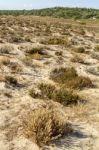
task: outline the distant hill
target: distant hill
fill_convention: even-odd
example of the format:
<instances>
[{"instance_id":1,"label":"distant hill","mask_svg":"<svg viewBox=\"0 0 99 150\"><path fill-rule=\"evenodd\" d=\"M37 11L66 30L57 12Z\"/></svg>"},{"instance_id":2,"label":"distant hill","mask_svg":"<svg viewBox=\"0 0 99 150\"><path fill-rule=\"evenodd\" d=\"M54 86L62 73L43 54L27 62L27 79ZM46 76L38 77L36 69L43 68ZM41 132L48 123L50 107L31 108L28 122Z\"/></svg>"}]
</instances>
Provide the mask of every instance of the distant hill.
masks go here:
<instances>
[{"instance_id":1,"label":"distant hill","mask_svg":"<svg viewBox=\"0 0 99 150\"><path fill-rule=\"evenodd\" d=\"M91 9L83 8L76 8L60 7L56 7L52 8L38 9L40 10L36 9L32 10L0 10L0 15L29 15L44 16L49 16L58 18L73 19L89 19L94 18L99 19L99 10L97 9L93 9L89 8Z\"/></svg>"}]
</instances>

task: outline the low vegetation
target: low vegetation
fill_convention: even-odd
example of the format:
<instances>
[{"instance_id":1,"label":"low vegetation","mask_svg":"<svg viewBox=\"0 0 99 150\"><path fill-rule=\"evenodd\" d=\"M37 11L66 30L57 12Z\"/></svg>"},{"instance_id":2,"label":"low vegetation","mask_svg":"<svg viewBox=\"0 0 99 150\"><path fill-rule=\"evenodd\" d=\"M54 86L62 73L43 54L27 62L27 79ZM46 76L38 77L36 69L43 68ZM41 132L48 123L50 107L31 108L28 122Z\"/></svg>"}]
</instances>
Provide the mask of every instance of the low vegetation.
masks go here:
<instances>
[{"instance_id":1,"label":"low vegetation","mask_svg":"<svg viewBox=\"0 0 99 150\"><path fill-rule=\"evenodd\" d=\"M60 7L55 7L53 8L40 9L38 10L39 9L35 10L37 9L33 10L18 10L20 11L16 10L2 10L0 11L0 15L4 14L5 15L16 15L14 16L23 15L28 15L43 16L49 16L59 18L72 19L70 18L75 19L88 19L99 18L99 11L98 9L94 9L80 8L76 8ZM81 23L83 24L82 21Z\"/></svg>"},{"instance_id":2,"label":"low vegetation","mask_svg":"<svg viewBox=\"0 0 99 150\"><path fill-rule=\"evenodd\" d=\"M67 46L68 44L68 39L66 38L52 37L41 41L42 44L57 45L62 45Z\"/></svg>"},{"instance_id":3,"label":"low vegetation","mask_svg":"<svg viewBox=\"0 0 99 150\"><path fill-rule=\"evenodd\" d=\"M18 82L16 78L12 76L5 76L5 83L6 83L13 86L17 86L18 84Z\"/></svg>"},{"instance_id":4,"label":"low vegetation","mask_svg":"<svg viewBox=\"0 0 99 150\"><path fill-rule=\"evenodd\" d=\"M51 104L45 107L42 107L29 112L23 120L23 132L25 136L37 144L41 147L44 145L47 145L54 140L59 138L65 135L69 135L68 134L73 131L72 130L70 123L69 125L65 117L61 114L59 110L56 110L56 107Z\"/></svg>"},{"instance_id":5,"label":"low vegetation","mask_svg":"<svg viewBox=\"0 0 99 150\"><path fill-rule=\"evenodd\" d=\"M51 76L51 79L60 84L62 84L66 87L73 89L81 89L85 87L90 88L88 87L92 87L92 80L91 82L90 78L81 76L78 76L77 71L73 68L58 68L54 69L51 73L50 78Z\"/></svg>"},{"instance_id":6,"label":"low vegetation","mask_svg":"<svg viewBox=\"0 0 99 150\"><path fill-rule=\"evenodd\" d=\"M34 88L29 91L29 95L34 98L42 99L47 100L52 100L60 103L64 105L65 106L74 104L72 105L74 105L79 103L81 99L80 98L79 96L72 91L70 90L66 90L66 88L62 88L56 89L55 86L54 86L50 84L46 84L42 83L38 85L38 90L37 92Z\"/></svg>"}]
</instances>

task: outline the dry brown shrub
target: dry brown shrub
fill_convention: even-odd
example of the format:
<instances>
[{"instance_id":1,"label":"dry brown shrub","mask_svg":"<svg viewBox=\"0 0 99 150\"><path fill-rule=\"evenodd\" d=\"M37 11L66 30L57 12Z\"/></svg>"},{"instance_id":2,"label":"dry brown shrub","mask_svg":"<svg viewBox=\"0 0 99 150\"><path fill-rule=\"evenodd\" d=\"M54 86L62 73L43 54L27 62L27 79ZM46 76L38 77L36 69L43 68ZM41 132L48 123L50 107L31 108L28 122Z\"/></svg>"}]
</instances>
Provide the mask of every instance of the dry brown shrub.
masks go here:
<instances>
[{"instance_id":1,"label":"dry brown shrub","mask_svg":"<svg viewBox=\"0 0 99 150\"><path fill-rule=\"evenodd\" d=\"M52 71L50 75L51 79L60 84L62 84L66 87L70 88L71 89L82 89L86 87L87 88L93 87L93 84L90 78L88 77L80 76L78 75L76 70L74 69L76 68L71 67L73 68L56 68Z\"/></svg>"},{"instance_id":2,"label":"dry brown shrub","mask_svg":"<svg viewBox=\"0 0 99 150\"><path fill-rule=\"evenodd\" d=\"M5 56L0 56L0 65L7 65L11 62L10 61L9 57Z\"/></svg>"},{"instance_id":3,"label":"dry brown shrub","mask_svg":"<svg viewBox=\"0 0 99 150\"><path fill-rule=\"evenodd\" d=\"M40 146L42 146L48 144L52 141L70 133L72 130L71 125L68 123L67 122L66 116L61 109L62 108L57 108L57 106L50 102L49 105L45 106L42 107L35 110L30 111L23 120L23 132L25 136Z\"/></svg>"},{"instance_id":4,"label":"dry brown shrub","mask_svg":"<svg viewBox=\"0 0 99 150\"><path fill-rule=\"evenodd\" d=\"M4 46L0 47L0 53L2 53L9 54L14 48L12 46L8 45L2 45Z\"/></svg>"},{"instance_id":5,"label":"dry brown shrub","mask_svg":"<svg viewBox=\"0 0 99 150\"><path fill-rule=\"evenodd\" d=\"M22 72L22 67L17 63L12 63L11 62L10 67L12 73L17 73Z\"/></svg>"},{"instance_id":6,"label":"dry brown shrub","mask_svg":"<svg viewBox=\"0 0 99 150\"><path fill-rule=\"evenodd\" d=\"M76 55L71 58L71 62L78 63L86 64L85 63L83 58Z\"/></svg>"}]
</instances>

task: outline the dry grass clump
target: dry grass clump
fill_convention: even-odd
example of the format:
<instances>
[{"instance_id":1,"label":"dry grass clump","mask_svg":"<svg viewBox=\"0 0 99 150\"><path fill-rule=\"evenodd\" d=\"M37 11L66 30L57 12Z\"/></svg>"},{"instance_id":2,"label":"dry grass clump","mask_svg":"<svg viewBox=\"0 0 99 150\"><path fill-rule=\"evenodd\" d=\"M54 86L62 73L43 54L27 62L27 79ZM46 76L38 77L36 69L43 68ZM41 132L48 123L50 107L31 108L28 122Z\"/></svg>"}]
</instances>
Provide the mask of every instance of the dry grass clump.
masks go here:
<instances>
[{"instance_id":1,"label":"dry grass clump","mask_svg":"<svg viewBox=\"0 0 99 150\"><path fill-rule=\"evenodd\" d=\"M95 59L99 60L99 54L97 53L92 53L91 56L94 60Z\"/></svg>"},{"instance_id":2,"label":"dry grass clump","mask_svg":"<svg viewBox=\"0 0 99 150\"><path fill-rule=\"evenodd\" d=\"M6 56L0 56L0 65L8 65L10 62L10 58Z\"/></svg>"},{"instance_id":3,"label":"dry grass clump","mask_svg":"<svg viewBox=\"0 0 99 150\"><path fill-rule=\"evenodd\" d=\"M54 86L50 84L46 84L42 83L38 85L38 90L37 92L34 88L29 91L29 95L34 98L37 98L47 100L52 100L60 103L64 105L65 106L70 105L74 105L79 103L81 99L80 98L79 96L72 91L71 90L67 90L64 88L62 88L56 89L55 86Z\"/></svg>"},{"instance_id":4,"label":"dry grass clump","mask_svg":"<svg viewBox=\"0 0 99 150\"><path fill-rule=\"evenodd\" d=\"M44 57L50 57L44 49L44 47L35 47L33 48L32 48L26 51L27 57L28 55L31 59L35 59L39 60L43 58Z\"/></svg>"},{"instance_id":5,"label":"dry grass clump","mask_svg":"<svg viewBox=\"0 0 99 150\"><path fill-rule=\"evenodd\" d=\"M56 45L62 45L67 46L68 44L68 39L67 38L59 37L52 37L45 40L42 40L41 43L43 44Z\"/></svg>"},{"instance_id":6,"label":"dry grass clump","mask_svg":"<svg viewBox=\"0 0 99 150\"><path fill-rule=\"evenodd\" d=\"M4 46L0 47L0 53L5 54L9 54L11 51L12 53L13 47L9 45L2 45Z\"/></svg>"},{"instance_id":7,"label":"dry grass clump","mask_svg":"<svg viewBox=\"0 0 99 150\"><path fill-rule=\"evenodd\" d=\"M4 82L4 76L0 74L0 82Z\"/></svg>"},{"instance_id":8,"label":"dry grass clump","mask_svg":"<svg viewBox=\"0 0 99 150\"><path fill-rule=\"evenodd\" d=\"M54 69L51 73L50 78L51 76L51 79L60 84L62 84L67 87L70 88L77 89L81 89L85 87L90 88L88 87L92 87L92 81L89 79L91 78L80 76L79 77L75 69L73 68L58 68Z\"/></svg>"},{"instance_id":9,"label":"dry grass clump","mask_svg":"<svg viewBox=\"0 0 99 150\"><path fill-rule=\"evenodd\" d=\"M55 55L58 56L62 56L63 54L63 52L62 51L59 51L55 52Z\"/></svg>"},{"instance_id":10,"label":"dry grass clump","mask_svg":"<svg viewBox=\"0 0 99 150\"><path fill-rule=\"evenodd\" d=\"M99 67L94 68L96 67L89 67L91 68L87 69L87 72L97 76L99 76Z\"/></svg>"},{"instance_id":11,"label":"dry grass clump","mask_svg":"<svg viewBox=\"0 0 99 150\"><path fill-rule=\"evenodd\" d=\"M71 58L71 62L78 63L80 63L85 64L84 60L82 60L84 59L76 55L75 56Z\"/></svg>"},{"instance_id":12,"label":"dry grass clump","mask_svg":"<svg viewBox=\"0 0 99 150\"><path fill-rule=\"evenodd\" d=\"M72 51L73 51L77 53L85 53L85 48L83 47L80 47L72 49Z\"/></svg>"},{"instance_id":13,"label":"dry grass clump","mask_svg":"<svg viewBox=\"0 0 99 150\"><path fill-rule=\"evenodd\" d=\"M56 109L56 106L53 106L52 104L48 104L50 105L46 106L30 111L23 120L23 132L26 138L27 138L39 145L41 147L45 145L51 144L50 143L54 140L59 139L61 137L65 135L69 135L68 134L73 131L72 130L71 125L68 123L67 122L66 116L62 113L62 110L60 111L61 108Z\"/></svg>"},{"instance_id":14,"label":"dry grass clump","mask_svg":"<svg viewBox=\"0 0 99 150\"><path fill-rule=\"evenodd\" d=\"M30 66L33 67L33 62L32 62L30 57L29 56L25 56L22 60L22 61L26 66Z\"/></svg>"},{"instance_id":15,"label":"dry grass clump","mask_svg":"<svg viewBox=\"0 0 99 150\"><path fill-rule=\"evenodd\" d=\"M96 51L99 52L99 46L98 44L95 48Z\"/></svg>"},{"instance_id":16,"label":"dry grass clump","mask_svg":"<svg viewBox=\"0 0 99 150\"><path fill-rule=\"evenodd\" d=\"M5 83L6 83L13 86L17 86L18 84L18 82L16 78L12 76L5 76Z\"/></svg>"},{"instance_id":17,"label":"dry grass clump","mask_svg":"<svg viewBox=\"0 0 99 150\"><path fill-rule=\"evenodd\" d=\"M10 63L10 68L12 73L17 73L22 72L22 67L17 63Z\"/></svg>"},{"instance_id":18,"label":"dry grass clump","mask_svg":"<svg viewBox=\"0 0 99 150\"><path fill-rule=\"evenodd\" d=\"M31 54L36 54L37 53L43 55L45 54L44 48L40 47L35 47L31 48L27 50L26 49L26 53Z\"/></svg>"}]
</instances>

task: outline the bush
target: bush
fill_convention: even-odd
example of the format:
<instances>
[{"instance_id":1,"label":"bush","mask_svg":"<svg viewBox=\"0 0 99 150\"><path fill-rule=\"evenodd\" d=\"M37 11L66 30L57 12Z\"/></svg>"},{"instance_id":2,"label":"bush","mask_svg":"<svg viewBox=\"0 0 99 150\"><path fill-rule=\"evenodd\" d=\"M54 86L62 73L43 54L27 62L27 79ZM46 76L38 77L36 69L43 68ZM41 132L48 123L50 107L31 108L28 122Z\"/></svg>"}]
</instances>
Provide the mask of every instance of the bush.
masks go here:
<instances>
[{"instance_id":1,"label":"bush","mask_svg":"<svg viewBox=\"0 0 99 150\"><path fill-rule=\"evenodd\" d=\"M79 77L75 69L73 68L61 68L57 69L57 68L52 71L50 76L53 81L54 79L54 81L64 85L65 87L77 89L81 89L85 87L92 87L92 81L89 79L91 78L80 76Z\"/></svg>"},{"instance_id":2,"label":"bush","mask_svg":"<svg viewBox=\"0 0 99 150\"><path fill-rule=\"evenodd\" d=\"M63 54L63 52L62 51L59 51L55 52L55 55L60 56L64 55Z\"/></svg>"},{"instance_id":3,"label":"bush","mask_svg":"<svg viewBox=\"0 0 99 150\"><path fill-rule=\"evenodd\" d=\"M73 89L81 89L85 87L89 88L92 87L93 87L92 82L88 77L79 76L75 78L67 81L66 86L67 87Z\"/></svg>"},{"instance_id":4,"label":"bush","mask_svg":"<svg viewBox=\"0 0 99 150\"><path fill-rule=\"evenodd\" d=\"M0 48L0 53L2 53L9 54L13 49L13 47L8 45L5 45Z\"/></svg>"},{"instance_id":5,"label":"bush","mask_svg":"<svg viewBox=\"0 0 99 150\"><path fill-rule=\"evenodd\" d=\"M69 91L63 88L61 88L61 89L54 92L53 96L53 100L60 103L65 106L78 104L80 101L80 97L76 94L71 91Z\"/></svg>"},{"instance_id":6,"label":"bush","mask_svg":"<svg viewBox=\"0 0 99 150\"><path fill-rule=\"evenodd\" d=\"M68 39L63 38L61 37L62 38L57 37L53 37L45 40L42 40L41 43L43 44L56 45L62 45L67 46L68 42Z\"/></svg>"},{"instance_id":7,"label":"bush","mask_svg":"<svg viewBox=\"0 0 99 150\"><path fill-rule=\"evenodd\" d=\"M44 57L50 57L44 49L45 48L39 47L34 47L36 48L32 48L26 51L28 57L32 58L30 59L35 59L39 60L43 58Z\"/></svg>"},{"instance_id":8,"label":"bush","mask_svg":"<svg viewBox=\"0 0 99 150\"><path fill-rule=\"evenodd\" d=\"M37 54L44 55L45 54L44 49L41 47L36 47L32 48L25 52L29 54L34 54L39 53Z\"/></svg>"},{"instance_id":9,"label":"bush","mask_svg":"<svg viewBox=\"0 0 99 150\"><path fill-rule=\"evenodd\" d=\"M72 49L72 51L79 53L85 53L85 51L84 47L80 47Z\"/></svg>"},{"instance_id":10,"label":"bush","mask_svg":"<svg viewBox=\"0 0 99 150\"><path fill-rule=\"evenodd\" d=\"M80 97L76 94L71 91L72 90L67 90L64 88L56 89L55 86L51 85L52 84L47 84L41 83L40 85L39 83L38 90L37 92L35 89L31 89L29 92L29 95L34 98L37 98L47 100L52 100L60 103L64 105L65 106L74 104L74 105L78 103L80 101Z\"/></svg>"},{"instance_id":11,"label":"bush","mask_svg":"<svg viewBox=\"0 0 99 150\"><path fill-rule=\"evenodd\" d=\"M66 117L61 112L59 107L56 111L56 106L54 106L50 104L50 105L45 107L45 106L34 110L29 112L23 120L23 132L26 137L30 139L41 147L41 146L46 145L53 141L54 140L59 138L72 132L72 130L71 125L67 123Z\"/></svg>"},{"instance_id":12,"label":"bush","mask_svg":"<svg viewBox=\"0 0 99 150\"><path fill-rule=\"evenodd\" d=\"M85 64L84 60L82 58L75 55L72 59L71 57L71 62L80 63Z\"/></svg>"},{"instance_id":13,"label":"bush","mask_svg":"<svg viewBox=\"0 0 99 150\"><path fill-rule=\"evenodd\" d=\"M96 51L99 52L99 46L98 44L95 48Z\"/></svg>"},{"instance_id":14,"label":"bush","mask_svg":"<svg viewBox=\"0 0 99 150\"><path fill-rule=\"evenodd\" d=\"M10 64L10 58L6 56L0 56L0 65L6 65Z\"/></svg>"},{"instance_id":15,"label":"bush","mask_svg":"<svg viewBox=\"0 0 99 150\"><path fill-rule=\"evenodd\" d=\"M56 82L64 84L67 80L72 80L70 79L74 78L78 76L76 70L73 68L55 68L51 73L50 75L51 79L52 79Z\"/></svg>"},{"instance_id":16,"label":"bush","mask_svg":"<svg viewBox=\"0 0 99 150\"><path fill-rule=\"evenodd\" d=\"M5 76L5 81L6 83L11 85L16 86L18 85L18 83L17 79L11 76Z\"/></svg>"}]
</instances>

